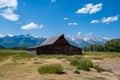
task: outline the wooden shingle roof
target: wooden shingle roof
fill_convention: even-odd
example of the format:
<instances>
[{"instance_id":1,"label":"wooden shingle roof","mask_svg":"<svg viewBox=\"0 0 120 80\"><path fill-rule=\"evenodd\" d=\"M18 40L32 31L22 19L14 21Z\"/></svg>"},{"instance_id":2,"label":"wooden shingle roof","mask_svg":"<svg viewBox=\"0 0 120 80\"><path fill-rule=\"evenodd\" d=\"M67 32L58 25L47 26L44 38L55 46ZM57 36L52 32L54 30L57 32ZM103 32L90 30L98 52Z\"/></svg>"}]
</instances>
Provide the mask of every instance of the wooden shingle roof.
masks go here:
<instances>
[{"instance_id":1,"label":"wooden shingle roof","mask_svg":"<svg viewBox=\"0 0 120 80\"><path fill-rule=\"evenodd\" d=\"M63 35L64 34L60 35L46 39L40 46L40 47L43 46L51 45L55 43L57 39L58 40L61 36L65 36Z\"/></svg>"}]
</instances>

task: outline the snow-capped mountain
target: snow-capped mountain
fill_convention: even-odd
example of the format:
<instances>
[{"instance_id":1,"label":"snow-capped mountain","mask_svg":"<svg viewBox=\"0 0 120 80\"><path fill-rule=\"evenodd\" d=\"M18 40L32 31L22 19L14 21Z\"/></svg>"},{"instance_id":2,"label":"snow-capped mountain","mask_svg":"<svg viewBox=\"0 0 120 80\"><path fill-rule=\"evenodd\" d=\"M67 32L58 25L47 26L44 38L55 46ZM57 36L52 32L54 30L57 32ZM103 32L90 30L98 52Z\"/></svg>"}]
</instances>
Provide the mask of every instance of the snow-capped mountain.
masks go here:
<instances>
[{"instance_id":1,"label":"snow-capped mountain","mask_svg":"<svg viewBox=\"0 0 120 80\"><path fill-rule=\"evenodd\" d=\"M34 46L39 45L45 40L47 39L43 37L37 38L28 34L27 35L23 35L11 36L8 35L0 38L0 45L4 46L4 47L8 48L16 46Z\"/></svg>"},{"instance_id":2,"label":"snow-capped mountain","mask_svg":"<svg viewBox=\"0 0 120 80\"><path fill-rule=\"evenodd\" d=\"M0 45L5 47L8 48L16 46L34 46L39 45L44 41L47 39L44 37L35 37L28 34L26 35L19 35L13 36L9 35L2 37L0 37ZM76 34L78 35L72 37L70 36L65 36L65 37L68 41L69 43L70 41L70 44L80 47L89 46L91 44L103 44L109 39L105 39L96 37L89 35L83 35L80 33Z\"/></svg>"},{"instance_id":3,"label":"snow-capped mountain","mask_svg":"<svg viewBox=\"0 0 120 80\"><path fill-rule=\"evenodd\" d=\"M80 47L89 46L91 44L104 44L106 41L110 40L108 39L101 38L94 36L89 35L91 34L85 35L80 34L82 33L78 33L78 34L72 37L68 36L70 35L66 36L66 39L73 45Z\"/></svg>"}]
</instances>

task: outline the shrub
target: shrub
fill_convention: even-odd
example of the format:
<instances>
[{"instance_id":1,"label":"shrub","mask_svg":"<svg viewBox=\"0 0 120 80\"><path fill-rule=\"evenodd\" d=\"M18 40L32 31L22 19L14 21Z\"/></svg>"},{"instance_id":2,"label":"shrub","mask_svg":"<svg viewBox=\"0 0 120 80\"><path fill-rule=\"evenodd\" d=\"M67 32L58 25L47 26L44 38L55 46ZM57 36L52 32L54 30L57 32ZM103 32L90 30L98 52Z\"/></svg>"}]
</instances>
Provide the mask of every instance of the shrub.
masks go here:
<instances>
[{"instance_id":1,"label":"shrub","mask_svg":"<svg viewBox=\"0 0 120 80\"><path fill-rule=\"evenodd\" d=\"M80 72L77 68L74 72L76 74L80 74Z\"/></svg>"},{"instance_id":2,"label":"shrub","mask_svg":"<svg viewBox=\"0 0 120 80\"><path fill-rule=\"evenodd\" d=\"M77 69L85 70L86 71L90 71L89 67L90 68L94 67L93 66L92 62L88 60L82 60L78 66L77 65Z\"/></svg>"},{"instance_id":3,"label":"shrub","mask_svg":"<svg viewBox=\"0 0 120 80\"><path fill-rule=\"evenodd\" d=\"M102 72L107 71L108 72L112 72L111 69L104 69L100 67L98 65L94 66L94 70L95 68L97 71L98 72Z\"/></svg>"},{"instance_id":4,"label":"shrub","mask_svg":"<svg viewBox=\"0 0 120 80\"><path fill-rule=\"evenodd\" d=\"M59 64L52 64L48 65L45 65L38 68L38 72L41 74L49 73L52 74L63 74L64 72L63 71L63 67Z\"/></svg>"},{"instance_id":5,"label":"shrub","mask_svg":"<svg viewBox=\"0 0 120 80\"><path fill-rule=\"evenodd\" d=\"M100 66L95 65L97 66L93 66L95 67L93 68L97 70L97 72L101 72L106 71L104 69L99 67Z\"/></svg>"},{"instance_id":6,"label":"shrub","mask_svg":"<svg viewBox=\"0 0 120 80\"><path fill-rule=\"evenodd\" d=\"M81 62L77 59L75 59L71 61L71 65L74 66L78 66L80 63Z\"/></svg>"},{"instance_id":7,"label":"shrub","mask_svg":"<svg viewBox=\"0 0 120 80\"><path fill-rule=\"evenodd\" d=\"M83 59L77 60L79 59L75 59L71 61L71 65L76 66L78 70L79 69L89 71L90 71L90 69L88 69L93 67L93 66L92 62L89 60Z\"/></svg>"}]
</instances>

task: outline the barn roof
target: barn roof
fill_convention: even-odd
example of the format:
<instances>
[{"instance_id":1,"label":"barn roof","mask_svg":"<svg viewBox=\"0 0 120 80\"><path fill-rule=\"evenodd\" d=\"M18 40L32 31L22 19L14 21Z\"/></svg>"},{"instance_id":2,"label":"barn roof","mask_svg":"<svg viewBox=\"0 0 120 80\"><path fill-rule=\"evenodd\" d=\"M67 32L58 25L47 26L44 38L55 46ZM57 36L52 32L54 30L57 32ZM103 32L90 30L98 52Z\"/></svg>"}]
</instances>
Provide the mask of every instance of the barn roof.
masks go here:
<instances>
[{"instance_id":1,"label":"barn roof","mask_svg":"<svg viewBox=\"0 0 120 80\"><path fill-rule=\"evenodd\" d=\"M65 36L63 34L61 35L57 35L57 36L46 39L41 45L37 46L33 46L28 48L29 49L36 49L34 48L45 46L55 44L53 43L57 41L55 40L58 40L61 36Z\"/></svg>"},{"instance_id":2,"label":"barn roof","mask_svg":"<svg viewBox=\"0 0 120 80\"><path fill-rule=\"evenodd\" d=\"M63 35L64 34L60 35L46 39L40 46L41 48L41 46L45 46L49 45L54 44L54 41L55 43L57 39L58 40L61 36L65 36Z\"/></svg>"}]
</instances>

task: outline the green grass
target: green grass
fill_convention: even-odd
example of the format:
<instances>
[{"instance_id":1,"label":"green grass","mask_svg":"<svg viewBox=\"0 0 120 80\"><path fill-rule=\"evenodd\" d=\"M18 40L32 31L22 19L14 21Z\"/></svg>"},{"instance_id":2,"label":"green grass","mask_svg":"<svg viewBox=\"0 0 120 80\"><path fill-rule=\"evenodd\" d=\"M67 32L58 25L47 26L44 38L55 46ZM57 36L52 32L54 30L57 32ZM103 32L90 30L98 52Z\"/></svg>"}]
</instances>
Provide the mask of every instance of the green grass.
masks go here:
<instances>
[{"instance_id":1,"label":"green grass","mask_svg":"<svg viewBox=\"0 0 120 80\"><path fill-rule=\"evenodd\" d=\"M20 53L16 53L18 54L14 56L14 59L28 59L36 57L36 55L26 53L25 51L21 51Z\"/></svg>"},{"instance_id":2,"label":"green grass","mask_svg":"<svg viewBox=\"0 0 120 80\"><path fill-rule=\"evenodd\" d=\"M63 71L63 67L59 64L52 64L48 65L41 66L38 68L38 72L41 74L49 73L52 74L63 74L64 72Z\"/></svg>"},{"instance_id":3,"label":"green grass","mask_svg":"<svg viewBox=\"0 0 120 80\"><path fill-rule=\"evenodd\" d=\"M65 58L65 55L39 55L38 54L39 58L46 59L56 58L57 59L61 59Z\"/></svg>"},{"instance_id":4,"label":"green grass","mask_svg":"<svg viewBox=\"0 0 120 80\"><path fill-rule=\"evenodd\" d=\"M17 51L17 52L13 50L0 50L0 60L2 60L11 56L17 55L17 54L21 52L19 51Z\"/></svg>"},{"instance_id":5,"label":"green grass","mask_svg":"<svg viewBox=\"0 0 120 80\"><path fill-rule=\"evenodd\" d=\"M89 59L97 59L112 58L120 58L120 53L112 52L84 52L83 55L75 55L71 56L59 55L37 55L37 56L38 57L44 59L49 59L53 58L60 59L66 59L70 61L75 58L76 59L86 58ZM26 53L25 51L19 50L0 50L0 60L1 60L8 57L13 56L15 57L13 58L20 59L27 58L31 58L36 57L36 56L36 55Z\"/></svg>"},{"instance_id":6,"label":"green grass","mask_svg":"<svg viewBox=\"0 0 120 80\"><path fill-rule=\"evenodd\" d=\"M92 59L98 59L111 58L120 58L120 53L114 52L84 52L83 55L83 57L86 57Z\"/></svg>"},{"instance_id":7,"label":"green grass","mask_svg":"<svg viewBox=\"0 0 120 80\"><path fill-rule=\"evenodd\" d=\"M14 59L20 59L31 58L35 57L35 55L29 54L24 51L20 50L0 50L0 59L1 61L9 57L12 57Z\"/></svg>"}]
</instances>

